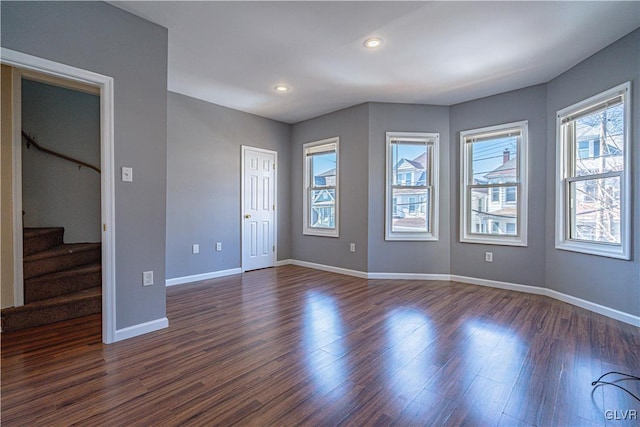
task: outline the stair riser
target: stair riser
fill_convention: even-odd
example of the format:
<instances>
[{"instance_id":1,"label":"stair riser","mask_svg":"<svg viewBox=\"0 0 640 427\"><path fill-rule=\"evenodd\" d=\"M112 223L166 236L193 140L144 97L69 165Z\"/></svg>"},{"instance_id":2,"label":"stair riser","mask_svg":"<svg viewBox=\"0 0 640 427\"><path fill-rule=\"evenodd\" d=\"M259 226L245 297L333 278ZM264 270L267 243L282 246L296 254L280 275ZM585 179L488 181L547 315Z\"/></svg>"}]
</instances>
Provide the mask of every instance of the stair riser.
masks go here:
<instances>
[{"instance_id":1,"label":"stair riser","mask_svg":"<svg viewBox=\"0 0 640 427\"><path fill-rule=\"evenodd\" d=\"M53 257L29 261L24 261L24 278L26 279L45 274L64 270L85 264L96 262L100 262L101 258L101 252L99 248L92 250L88 250L77 252L67 253L62 256Z\"/></svg>"},{"instance_id":2,"label":"stair riser","mask_svg":"<svg viewBox=\"0 0 640 427\"><path fill-rule=\"evenodd\" d=\"M44 307L38 310L17 313L10 315L2 315L2 331L5 332L18 330L52 323L67 320L92 314L100 313L102 304L100 295L82 302L81 304L66 304L53 307Z\"/></svg>"},{"instance_id":3,"label":"stair riser","mask_svg":"<svg viewBox=\"0 0 640 427\"><path fill-rule=\"evenodd\" d=\"M24 285L24 292L25 304L49 298L72 293L91 288L101 286L101 271L97 271L49 280L45 278L33 278L25 280Z\"/></svg>"},{"instance_id":4,"label":"stair riser","mask_svg":"<svg viewBox=\"0 0 640 427\"><path fill-rule=\"evenodd\" d=\"M25 238L23 240L23 254L26 256L52 248L63 244L63 238L64 230L60 229L46 234Z\"/></svg>"}]
</instances>

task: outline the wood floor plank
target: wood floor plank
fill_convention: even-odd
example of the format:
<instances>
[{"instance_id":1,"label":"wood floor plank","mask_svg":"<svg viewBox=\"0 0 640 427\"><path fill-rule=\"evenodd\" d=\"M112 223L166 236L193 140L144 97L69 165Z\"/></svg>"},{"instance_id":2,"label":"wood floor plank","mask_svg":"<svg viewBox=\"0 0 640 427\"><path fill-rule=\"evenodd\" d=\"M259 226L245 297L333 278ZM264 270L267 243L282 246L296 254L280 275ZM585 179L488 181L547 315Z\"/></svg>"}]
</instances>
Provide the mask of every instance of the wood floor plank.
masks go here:
<instances>
[{"instance_id":1,"label":"wood floor plank","mask_svg":"<svg viewBox=\"0 0 640 427\"><path fill-rule=\"evenodd\" d=\"M640 403L619 389L605 385L593 388L590 383L607 370L640 374L640 329L543 296L444 281L369 280L293 266L286 266L167 288L169 328L106 346L101 343L101 316L91 316L47 326L2 334L1 408L2 426L75 425L196 425L358 426L393 425L408 426L437 425L507 426L560 425L609 426L634 425L636 420L606 420L605 411L640 411ZM635 393L640 393L638 382L618 381Z\"/></svg>"}]
</instances>

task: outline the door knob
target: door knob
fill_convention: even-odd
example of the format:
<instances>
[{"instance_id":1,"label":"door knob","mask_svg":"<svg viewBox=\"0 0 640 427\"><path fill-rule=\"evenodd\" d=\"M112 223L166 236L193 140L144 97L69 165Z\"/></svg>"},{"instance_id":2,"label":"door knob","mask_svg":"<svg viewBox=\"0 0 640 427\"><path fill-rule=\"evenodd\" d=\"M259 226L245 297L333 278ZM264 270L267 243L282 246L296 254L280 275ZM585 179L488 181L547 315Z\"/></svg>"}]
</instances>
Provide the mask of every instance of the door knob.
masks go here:
<instances>
[{"instance_id":1,"label":"door knob","mask_svg":"<svg viewBox=\"0 0 640 427\"><path fill-rule=\"evenodd\" d=\"M251 218L251 215L249 214L245 214L245 219L247 219Z\"/></svg>"}]
</instances>

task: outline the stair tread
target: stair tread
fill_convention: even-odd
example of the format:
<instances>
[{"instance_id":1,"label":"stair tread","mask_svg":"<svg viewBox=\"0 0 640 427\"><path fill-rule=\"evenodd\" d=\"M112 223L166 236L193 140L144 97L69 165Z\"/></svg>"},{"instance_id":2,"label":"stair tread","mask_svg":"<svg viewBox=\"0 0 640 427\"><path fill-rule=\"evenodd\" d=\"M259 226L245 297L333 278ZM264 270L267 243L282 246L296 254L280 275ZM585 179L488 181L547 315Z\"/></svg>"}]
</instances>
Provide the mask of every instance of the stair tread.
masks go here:
<instances>
[{"instance_id":1,"label":"stair tread","mask_svg":"<svg viewBox=\"0 0 640 427\"><path fill-rule=\"evenodd\" d=\"M65 244L54 247L50 249L32 254L24 257L23 259L25 262L34 261L47 258L61 256L71 253L76 253L90 250L94 250L101 247L101 242L95 243L79 243Z\"/></svg>"},{"instance_id":2,"label":"stair tread","mask_svg":"<svg viewBox=\"0 0 640 427\"><path fill-rule=\"evenodd\" d=\"M101 270L101 263L97 262L98 263L90 263L51 273L44 274L39 276L35 276L24 280L32 283L42 281L52 281L64 277L95 272Z\"/></svg>"},{"instance_id":3,"label":"stair tread","mask_svg":"<svg viewBox=\"0 0 640 427\"><path fill-rule=\"evenodd\" d=\"M43 227L41 228L27 228L23 229L23 255L24 257L53 248L54 247L64 244L64 227Z\"/></svg>"},{"instance_id":4,"label":"stair tread","mask_svg":"<svg viewBox=\"0 0 640 427\"><path fill-rule=\"evenodd\" d=\"M84 290L38 301L33 302L19 307L14 307L3 309L1 314L7 315L22 311L36 310L45 307L49 307L77 302L82 300L89 299L101 296L102 291L101 287L95 287Z\"/></svg>"},{"instance_id":5,"label":"stair tread","mask_svg":"<svg viewBox=\"0 0 640 427\"><path fill-rule=\"evenodd\" d=\"M28 228L23 228L23 238L30 238L44 235L49 234L57 233L61 231L64 231L64 227L32 227Z\"/></svg>"}]
</instances>

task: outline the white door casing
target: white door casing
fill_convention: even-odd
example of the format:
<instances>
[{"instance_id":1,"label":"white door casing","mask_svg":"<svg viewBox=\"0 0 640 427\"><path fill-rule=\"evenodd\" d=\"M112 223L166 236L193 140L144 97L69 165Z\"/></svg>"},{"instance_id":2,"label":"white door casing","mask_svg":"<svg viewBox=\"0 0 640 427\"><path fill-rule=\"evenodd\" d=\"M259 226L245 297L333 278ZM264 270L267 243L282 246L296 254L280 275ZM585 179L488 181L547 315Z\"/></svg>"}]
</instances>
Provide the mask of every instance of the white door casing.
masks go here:
<instances>
[{"instance_id":1,"label":"white door casing","mask_svg":"<svg viewBox=\"0 0 640 427\"><path fill-rule=\"evenodd\" d=\"M276 250L276 172L277 152L252 147L242 146L242 166L241 189L242 211L242 271L275 266Z\"/></svg>"},{"instance_id":2,"label":"white door casing","mask_svg":"<svg viewBox=\"0 0 640 427\"><path fill-rule=\"evenodd\" d=\"M113 152L114 148L114 81L111 77L4 48L0 48L0 62L22 70L30 71L95 87L100 92L101 180L101 215L103 227L102 242L102 339L105 344L116 342L115 249L115 209ZM19 163L21 150L21 124L21 116L13 118L14 122L13 197L14 218L19 219L14 221L14 267L15 294L20 296L15 305L21 305L23 293L22 270L22 232L21 167ZM20 100L19 92L14 94L14 100ZM14 114L22 109L14 106ZM19 72L16 72L14 79L19 79Z\"/></svg>"}]
</instances>

